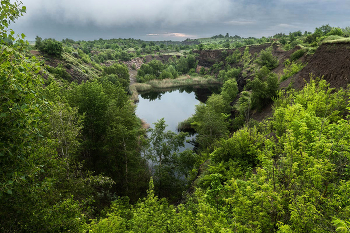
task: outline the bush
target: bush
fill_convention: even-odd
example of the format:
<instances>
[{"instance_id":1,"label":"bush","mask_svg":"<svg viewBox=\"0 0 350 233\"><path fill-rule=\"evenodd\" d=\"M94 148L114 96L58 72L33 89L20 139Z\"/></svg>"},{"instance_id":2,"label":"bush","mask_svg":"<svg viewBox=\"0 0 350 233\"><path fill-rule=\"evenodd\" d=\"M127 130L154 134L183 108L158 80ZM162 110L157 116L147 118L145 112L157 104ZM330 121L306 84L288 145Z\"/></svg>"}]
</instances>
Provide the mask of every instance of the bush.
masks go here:
<instances>
[{"instance_id":1,"label":"bush","mask_svg":"<svg viewBox=\"0 0 350 233\"><path fill-rule=\"evenodd\" d=\"M166 70L164 70L159 77L161 79L173 79L174 78L172 74L170 74L172 73Z\"/></svg>"},{"instance_id":2,"label":"bush","mask_svg":"<svg viewBox=\"0 0 350 233\"><path fill-rule=\"evenodd\" d=\"M218 75L218 79L222 81L226 81L231 79L238 78L239 75L241 71L241 69L237 68L238 69L233 68L231 70L230 68L227 72L224 70L220 70Z\"/></svg>"},{"instance_id":3,"label":"bush","mask_svg":"<svg viewBox=\"0 0 350 233\"><path fill-rule=\"evenodd\" d=\"M48 66L46 67L47 71L53 74L56 78L60 78L68 81L72 81L72 77L66 70L62 65L61 63L60 66L59 64L56 68L54 67Z\"/></svg>"},{"instance_id":4,"label":"bush","mask_svg":"<svg viewBox=\"0 0 350 233\"><path fill-rule=\"evenodd\" d=\"M291 62L296 60L300 58L304 55L306 51L303 49L301 49L296 51L290 56L290 60Z\"/></svg>"},{"instance_id":5,"label":"bush","mask_svg":"<svg viewBox=\"0 0 350 233\"><path fill-rule=\"evenodd\" d=\"M277 57L273 56L272 53L272 48L267 48L269 49L263 50L260 52L260 56L256 59L256 63L260 65L261 66L265 66L270 70L271 70L277 67L279 63Z\"/></svg>"},{"instance_id":6,"label":"bush","mask_svg":"<svg viewBox=\"0 0 350 233\"><path fill-rule=\"evenodd\" d=\"M236 63L238 63L240 61L241 57L242 56L240 51L237 49L233 52L234 53L226 58L226 62L231 64Z\"/></svg>"},{"instance_id":7,"label":"bush","mask_svg":"<svg viewBox=\"0 0 350 233\"><path fill-rule=\"evenodd\" d=\"M53 39L46 39L41 42L43 43L38 43L36 46L40 51L54 56L61 57L63 50L62 43Z\"/></svg>"},{"instance_id":8,"label":"bush","mask_svg":"<svg viewBox=\"0 0 350 233\"><path fill-rule=\"evenodd\" d=\"M292 62L292 64L287 58L287 61L285 63L285 69L283 70L284 74L281 76L280 80L281 82L287 79L300 71L304 66L306 66L301 63L296 63Z\"/></svg>"},{"instance_id":9,"label":"bush","mask_svg":"<svg viewBox=\"0 0 350 233\"><path fill-rule=\"evenodd\" d=\"M341 28L334 27L336 28L332 28L330 32L327 33L327 36L334 35L342 36L343 34L343 32Z\"/></svg>"}]
</instances>

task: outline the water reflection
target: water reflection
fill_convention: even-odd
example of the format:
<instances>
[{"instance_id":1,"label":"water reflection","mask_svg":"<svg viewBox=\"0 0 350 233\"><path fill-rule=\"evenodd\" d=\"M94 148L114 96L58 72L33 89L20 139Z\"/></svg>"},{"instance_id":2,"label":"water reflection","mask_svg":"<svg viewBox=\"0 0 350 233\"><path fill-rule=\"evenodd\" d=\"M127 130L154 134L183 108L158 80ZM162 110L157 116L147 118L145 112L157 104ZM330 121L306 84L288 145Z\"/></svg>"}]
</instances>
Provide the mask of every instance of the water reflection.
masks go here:
<instances>
[{"instance_id":1,"label":"water reflection","mask_svg":"<svg viewBox=\"0 0 350 233\"><path fill-rule=\"evenodd\" d=\"M148 92L140 93L140 96L145 99L147 99L151 101L156 100L161 100L161 97L166 93L170 93L174 92L185 93L189 94L194 93L195 95L195 99L203 103L206 102L207 98L213 93L219 93L221 87L218 85L211 85L213 86L208 86L204 88L202 87L190 86L186 87L182 87L174 89L169 89L155 90Z\"/></svg>"},{"instance_id":2,"label":"water reflection","mask_svg":"<svg viewBox=\"0 0 350 233\"><path fill-rule=\"evenodd\" d=\"M149 92L140 94L139 99L137 106L136 111L137 116L147 122L152 128L159 119L164 118L167 125L166 130L170 130L176 133L178 123L183 121L192 116L195 112L195 106L201 102L205 102L209 96L213 93L220 93L220 86L211 86L204 88L188 87L168 90L156 91ZM187 143L186 148L192 148L193 146ZM188 138L193 140L193 137Z\"/></svg>"}]
</instances>

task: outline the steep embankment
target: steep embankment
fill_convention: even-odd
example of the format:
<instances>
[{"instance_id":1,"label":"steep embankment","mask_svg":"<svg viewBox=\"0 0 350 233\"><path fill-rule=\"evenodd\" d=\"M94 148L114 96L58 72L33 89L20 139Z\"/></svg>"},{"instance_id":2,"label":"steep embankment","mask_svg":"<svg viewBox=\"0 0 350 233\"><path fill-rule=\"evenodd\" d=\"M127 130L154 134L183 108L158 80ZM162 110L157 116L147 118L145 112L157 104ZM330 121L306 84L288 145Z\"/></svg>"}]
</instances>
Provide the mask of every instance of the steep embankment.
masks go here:
<instances>
[{"instance_id":1,"label":"steep embankment","mask_svg":"<svg viewBox=\"0 0 350 233\"><path fill-rule=\"evenodd\" d=\"M314 55L309 59L307 66L302 69L298 74L282 83L281 82L281 87L285 87L289 85L290 82L292 82L294 88L300 90L305 86L305 80L307 83L310 79L310 73L315 77L322 77L329 83L331 87L336 88L346 88L350 81L350 43L325 43L320 46L316 51Z\"/></svg>"},{"instance_id":2,"label":"steep embankment","mask_svg":"<svg viewBox=\"0 0 350 233\"><path fill-rule=\"evenodd\" d=\"M231 55L236 49L232 49L224 50L226 49L223 49L219 50L204 50L200 51L196 50L192 52L199 54L198 58L198 65L200 66L207 67L211 67L212 65L221 61L224 61L227 55L222 52L226 51L228 55ZM249 47L249 51L252 55L261 51L271 46L271 45L272 44L268 43L267 44L257 45L253 45ZM242 53L244 52L245 48L246 47L240 47L242 48L238 48L238 50Z\"/></svg>"}]
</instances>

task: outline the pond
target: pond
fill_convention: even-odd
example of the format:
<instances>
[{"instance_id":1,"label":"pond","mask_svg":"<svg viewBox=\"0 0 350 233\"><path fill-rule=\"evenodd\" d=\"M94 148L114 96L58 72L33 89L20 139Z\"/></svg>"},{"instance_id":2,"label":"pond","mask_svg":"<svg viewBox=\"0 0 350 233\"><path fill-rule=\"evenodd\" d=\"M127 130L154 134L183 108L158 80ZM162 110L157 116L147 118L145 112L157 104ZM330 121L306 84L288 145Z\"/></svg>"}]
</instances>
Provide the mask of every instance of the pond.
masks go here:
<instances>
[{"instance_id":1,"label":"pond","mask_svg":"<svg viewBox=\"0 0 350 233\"><path fill-rule=\"evenodd\" d=\"M220 93L220 88L219 84L214 86L202 87L190 87L174 89L170 90L154 91L140 94L139 99L136 110L136 115L140 118L146 122L153 128L156 122L163 117L167 125L166 130L170 130L174 132L177 132L178 123L183 121L187 119L192 116L195 112L195 106L201 102L205 102L209 96L213 93ZM190 144L186 144L186 148L191 148Z\"/></svg>"}]
</instances>

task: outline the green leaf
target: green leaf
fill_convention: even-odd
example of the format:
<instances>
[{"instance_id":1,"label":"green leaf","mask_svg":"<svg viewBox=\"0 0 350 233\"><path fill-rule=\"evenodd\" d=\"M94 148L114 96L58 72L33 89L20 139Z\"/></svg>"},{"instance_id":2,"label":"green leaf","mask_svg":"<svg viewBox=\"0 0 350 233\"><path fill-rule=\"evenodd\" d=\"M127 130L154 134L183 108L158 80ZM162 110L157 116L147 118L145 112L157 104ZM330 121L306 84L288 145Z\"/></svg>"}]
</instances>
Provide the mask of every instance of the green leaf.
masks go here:
<instances>
[{"instance_id":1,"label":"green leaf","mask_svg":"<svg viewBox=\"0 0 350 233\"><path fill-rule=\"evenodd\" d=\"M11 189L7 189L6 193L7 191L7 195L8 194L12 195L12 190Z\"/></svg>"}]
</instances>

